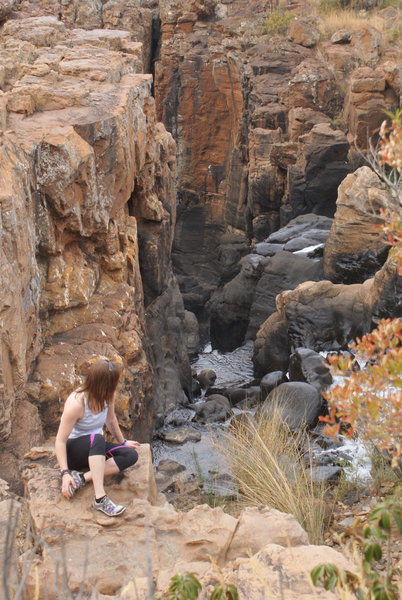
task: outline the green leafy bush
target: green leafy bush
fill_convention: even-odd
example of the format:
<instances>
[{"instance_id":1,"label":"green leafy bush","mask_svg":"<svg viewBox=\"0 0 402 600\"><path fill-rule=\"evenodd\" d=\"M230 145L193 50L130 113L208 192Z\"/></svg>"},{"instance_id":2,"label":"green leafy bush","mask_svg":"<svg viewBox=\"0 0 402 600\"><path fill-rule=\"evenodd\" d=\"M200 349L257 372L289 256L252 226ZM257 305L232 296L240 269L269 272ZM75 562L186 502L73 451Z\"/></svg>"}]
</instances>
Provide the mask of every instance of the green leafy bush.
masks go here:
<instances>
[{"instance_id":1,"label":"green leafy bush","mask_svg":"<svg viewBox=\"0 0 402 600\"><path fill-rule=\"evenodd\" d=\"M327 564L321 564L314 568L311 573L312 582L316 587L321 586L326 590L337 591L343 598L346 591L358 600L398 600L400 596L400 590L396 582L401 575L400 568L391 568L391 534L393 526L402 534L402 501L391 498L376 506L369 516L368 523L364 526L358 518L349 532L349 542L361 557L361 567L358 574Z\"/></svg>"},{"instance_id":2,"label":"green leafy bush","mask_svg":"<svg viewBox=\"0 0 402 600\"><path fill-rule=\"evenodd\" d=\"M185 573L183 574L177 574L171 578L169 587L165 594L158 597L158 600L197 600L201 591L202 587L194 573ZM239 600L237 588L233 584L219 583L213 590L210 596L210 600Z\"/></svg>"}]
</instances>

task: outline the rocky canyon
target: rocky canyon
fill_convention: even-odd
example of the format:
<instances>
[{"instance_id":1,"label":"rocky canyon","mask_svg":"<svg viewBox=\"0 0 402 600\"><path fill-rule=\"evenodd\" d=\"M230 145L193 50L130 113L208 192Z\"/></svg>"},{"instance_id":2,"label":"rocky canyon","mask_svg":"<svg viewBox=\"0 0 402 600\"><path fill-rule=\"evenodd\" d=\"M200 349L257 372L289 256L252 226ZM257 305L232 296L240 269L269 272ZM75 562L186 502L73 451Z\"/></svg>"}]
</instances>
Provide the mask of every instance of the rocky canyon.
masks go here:
<instances>
[{"instance_id":1,"label":"rocky canyon","mask_svg":"<svg viewBox=\"0 0 402 600\"><path fill-rule=\"evenodd\" d=\"M385 112L399 108L402 86L400 41L390 35L402 12L395 6L378 10L376 28L364 13L357 24L328 33L310 3L289 0L280 6L291 17L284 32L270 31L266 21L276 4L267 0L0 0L0 475L15 493L28 496L36 531L43 531L49 548L56 547L56 532L67 527L64 503L55 494L54 461L47 440L55 434L66 397L80 383L90 364L101 355L123 366L116 409L123 432L144 443L143 463L123 480L124 501L135 497L121 533L106 533L114 555L124 554L124 535L137 553L152 551L157 558L154 576L159 592L173 573L169 550L176 543L182 564L209 578L209 555L246 590L253 572L253 554L274 582L274 571L290 569L292 547L307 561L308 537L294 525L285 541L276 532L263 543L254 526L252 554L245 553L234 531L273 519L272 515L243 513L239 519L198 507L198 514L176 512L156 491L148 442L170 412L193 401L193 381L190 360L207 340L220 351L230 351L252 339L255 377L288 370L293 352L300 347L315 351L344 350L354 337L370 330L381 317L402 317L402 278L381 233L382 209L400 210L396 199L362 155L376 141ZM143 556L136 569L125 569L114 558L101 577L98 567L106 558L101 551L87 581L103 599L135 600L133 580L146 599L148 562ZM76 535L79 527L87 528L92 538L107 530L84 511L78 526L67 531L77 557L83 551L85 536ZM286 598L309 598L301 572L290 576ZM54 509L46 516L35 498L35 491ZM248 600L263 598L264 590L254 583ZM41 564L42 574L51 573L50 549ZM74 591L79 588L78 571L74 569ZM118 586L113 579L114 569L121 571ZM206 540L197 524L205 523ZM36 598L32 580L29 598ZM330 592L316 597L334 598Z\"/></svg>"}]
</instances>

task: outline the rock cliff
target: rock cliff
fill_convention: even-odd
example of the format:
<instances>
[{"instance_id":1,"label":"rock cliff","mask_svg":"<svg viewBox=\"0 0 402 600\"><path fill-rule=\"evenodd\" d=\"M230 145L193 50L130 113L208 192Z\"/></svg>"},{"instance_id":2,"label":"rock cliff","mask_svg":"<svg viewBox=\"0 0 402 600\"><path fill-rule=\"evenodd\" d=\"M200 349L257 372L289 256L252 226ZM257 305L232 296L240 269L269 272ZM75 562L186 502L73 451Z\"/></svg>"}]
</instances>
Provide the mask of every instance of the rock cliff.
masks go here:
<instances>
[{"instance_id":1,"label":"rock cliff","mask_svg":"<svg viewBox=\"0 0 402 600\"><path fill-rule=\"evenodd\" d=\"M69 28L79 22L78 2L73 23L63 13L63 21L52 16L17 18L6 21L0 32L0 126L1 274L0 307L2 317L0 411L0 438L5 444L1 472L18 478L12 456L28 450L28 445L41 437L41 423L46 434L55 430L65 397L81 379L89 363L100 354L125 365L117 408L122 428L143 440L150 436L154 417L180 402L192 379L183 334L184 308L171 266L170 256L176 215L176 144L156 117L150 75L143 74L143 46L124 30ZM48 1L38 8L55 8ZM30 8L30 3L22 3L22 10Z\"/></svg>"},{"instance_id":2,"label":"rock cliff","mask_svg":"<svg viewBox=\"0 0 402 600\"><path fill-rule=\"evenodd\" d=\"M206 302L212 296L211 311L221 300L221 287L240 272L239 260L247 250L241 243L261 241L293 218L308 213L334 217L338 186L348 173L354 170L360 158L356 151L364 149L384 118L384 109L395 109L399 104L400 82L397 75L400 52L385 44L381 33L363 20L345 36L339 32L327 40L319 33L320 21L310 17L308 3L288 3L286 11L295 18L286 35L279 36L263 24L273 2L224 2L175 0L160 5L161 34L155 65L155 97L159 116L178 143L178 218L174 244L173 259L186 308L193 311L202 319L210 311ZM388 12L379 17L386 32ZM232 237L230 253L225 238L229 232ZM222 344L222 350L231 346L231 342Z\"/></svg>"}]
</instances>

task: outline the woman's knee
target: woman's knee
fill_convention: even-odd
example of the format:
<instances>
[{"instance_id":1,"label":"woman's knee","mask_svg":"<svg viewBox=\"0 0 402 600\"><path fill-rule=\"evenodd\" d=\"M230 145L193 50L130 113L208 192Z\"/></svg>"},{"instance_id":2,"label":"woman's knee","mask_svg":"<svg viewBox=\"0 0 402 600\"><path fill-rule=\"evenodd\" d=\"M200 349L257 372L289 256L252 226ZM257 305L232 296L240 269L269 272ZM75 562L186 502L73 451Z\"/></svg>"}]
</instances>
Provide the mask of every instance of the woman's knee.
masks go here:
<instances>
[{"instance_id":1,"label":"woman's knee","mask_svg":"<svg viewBox=\"0 0 402 600\"><path fill-rule=\"evenodd\" d=\"M126 470L128 468L132 466L136 463L138 459L138 455L137 451L132 448L124 448L124 452L114 457L114 459L120 471Z\"/></svg>"}]
</instances>

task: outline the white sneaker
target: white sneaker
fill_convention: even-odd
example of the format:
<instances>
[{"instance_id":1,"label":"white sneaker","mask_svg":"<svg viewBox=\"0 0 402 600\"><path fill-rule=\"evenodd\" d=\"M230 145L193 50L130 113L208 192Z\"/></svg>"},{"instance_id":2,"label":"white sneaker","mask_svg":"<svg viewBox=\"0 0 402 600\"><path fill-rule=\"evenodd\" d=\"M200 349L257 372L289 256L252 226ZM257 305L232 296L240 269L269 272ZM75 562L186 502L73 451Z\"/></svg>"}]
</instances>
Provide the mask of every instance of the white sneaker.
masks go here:
<instances>
[{"instance_id":1,"label":"white sneaker","mask_svg":"<svg viewBox=\"0 0 402 600\"><path fill-rule=\"evenodd\" d=\"M105 514L112 517L117 516L121 514L126 510L125 506L117 504L113 501L106 495L99 503L95 498L93 501L93 507L97 510L101 511Z\"/></svg>"}]
</instances>

